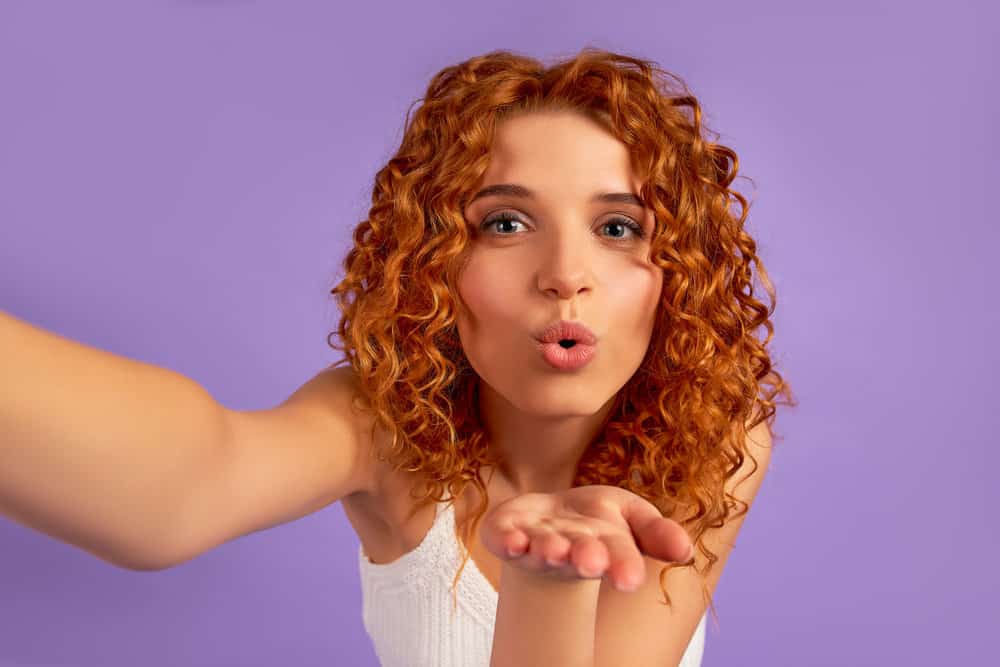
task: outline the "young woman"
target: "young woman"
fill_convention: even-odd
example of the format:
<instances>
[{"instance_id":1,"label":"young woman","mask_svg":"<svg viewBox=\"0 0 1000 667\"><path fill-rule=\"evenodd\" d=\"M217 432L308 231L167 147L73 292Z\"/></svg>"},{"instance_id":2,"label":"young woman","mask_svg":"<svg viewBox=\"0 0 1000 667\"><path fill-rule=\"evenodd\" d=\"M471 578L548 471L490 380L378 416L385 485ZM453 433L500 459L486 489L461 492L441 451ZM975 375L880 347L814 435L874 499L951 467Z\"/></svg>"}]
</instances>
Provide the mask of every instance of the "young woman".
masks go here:
<instances>
[{"instance_id":1,"label":"young woman","mask_svg":"<svg viewBox=\"0 0 1000 667\"><path fill-rule=\"evenodd\" d=\"M767 470L777 395L792 396L769 359L774 292L744 226L747 200L729 188L738 170L735 152L708 139L698 103L678 78L641 59L587 48L575 57L549 66L509 52L493 52L445 69L434 77L394 156L376 176L370 215L356 228L344 279L332 290L343 312L338 329L344 360L316 375L277 408L255 411L226 410L187 377L73 343L10 318L0 319L0 349L19 350L0 401L0 512L132 570L164 569L237 537L295 519L339 500L359 537L365 626L385 667L424 665L700 665L705 612L747 511ZM772 301L770 309L753 296L751 262Z\"/></svg>"}]
</instances>

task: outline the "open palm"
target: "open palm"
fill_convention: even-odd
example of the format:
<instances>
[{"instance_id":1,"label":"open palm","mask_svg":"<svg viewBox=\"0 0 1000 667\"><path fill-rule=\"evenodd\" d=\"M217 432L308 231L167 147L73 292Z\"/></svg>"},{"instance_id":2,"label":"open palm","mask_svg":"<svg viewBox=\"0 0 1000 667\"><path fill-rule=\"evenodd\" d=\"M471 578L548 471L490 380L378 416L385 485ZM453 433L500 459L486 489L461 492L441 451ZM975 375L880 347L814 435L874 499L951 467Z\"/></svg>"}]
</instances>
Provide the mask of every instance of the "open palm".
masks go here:
<instances>
[{"instance_id":1,"label":"open palm","mask_svg":"<svg viewBox=\"0 0 1000 667\"><path fill-rule=\"evenodd\" d=\"M635 590L643 581L645 573L644 555L664 561L687 562L693 553L692 541L680 524L661 515L658 509L644 498L619 487L607 485L586 485L554 493L528 493L513 497L499 504L484 517L479 537L486 548L500 559L520 568L562 579L588 579L608 577L619 590Z\"/></svg>"}]
</instances>

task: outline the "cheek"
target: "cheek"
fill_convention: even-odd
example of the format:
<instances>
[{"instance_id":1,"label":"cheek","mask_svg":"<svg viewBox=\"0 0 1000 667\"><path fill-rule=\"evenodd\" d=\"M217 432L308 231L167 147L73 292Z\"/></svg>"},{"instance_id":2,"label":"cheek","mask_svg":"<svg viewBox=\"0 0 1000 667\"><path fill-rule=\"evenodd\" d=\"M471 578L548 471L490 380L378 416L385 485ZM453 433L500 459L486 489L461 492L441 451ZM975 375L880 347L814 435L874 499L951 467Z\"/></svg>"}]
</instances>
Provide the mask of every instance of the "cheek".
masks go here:
<instances>
[{"instance_id":1,"label":"cheek","mask_svg":"<svg viewBox=\"0 0 1000 667\"><path fill-rule=\"evenodd\" d=\"M662 270L654 267L652 270L645 268L628 272L627 278L615 282L610 303L616 304L619 318L621 322L631 322L636 326L642 328L650 327L655 318L662 289Z\"/></svg>"},{"instance_id":2,"label":"cheek","mask_svg":"<svg viewBox=\"0 0 1000 667\"><path fill-rule=\"evenodd\" d=\"M509 317L516 308L513 302L512 295L515 289L510 280L510 271L498 271L486 261L470 261L458 282L459 293L469 312L460 314L460 320L465 319L465 326L485 327L497 323L497 320Z\"/></svg>"}]
</instances>

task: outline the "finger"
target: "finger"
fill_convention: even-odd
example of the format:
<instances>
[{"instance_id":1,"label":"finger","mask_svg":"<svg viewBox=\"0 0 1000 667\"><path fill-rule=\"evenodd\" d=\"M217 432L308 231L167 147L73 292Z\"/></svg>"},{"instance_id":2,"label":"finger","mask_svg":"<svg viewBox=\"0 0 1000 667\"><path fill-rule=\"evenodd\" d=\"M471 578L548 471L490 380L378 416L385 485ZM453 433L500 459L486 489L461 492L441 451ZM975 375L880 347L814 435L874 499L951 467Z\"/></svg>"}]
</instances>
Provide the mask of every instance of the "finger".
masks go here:
<instances>
[{"instance_id":1,"label":"finger","mask_svg":"<svg viewBox=\"0 0 1000 667\"><path fill-rule=\"evenodd\" d=\"M609 563L609 555L606 547L600 538L590 535L581 535L572 541L572 546L570 554L570 560L582 578L598 578L602 577Z\"/></svg>"},{"instance_id":2,"label":"finger","mask_svg":"<svg viewBox=\"0 0 1000 667\"><path fill-rule=\"evenodd\" d=\"M644 554L660 560L679 562L687 562L693 554L693 544L688 534L680 524L661 515L659 511L653 504L637 495L621 506L622 515L628 523L640 551Z\"/></svg>"},{"instance_id":3,"label":"finger","mask_svg":"<svg viewBox=\"0 0 1000 667\"><path fill-rule=\"evenodd\" d=\"M547 569L561 564L567 560L571 546L570 540L547 524L541 524L524 528L530 539L530 546L526 558L532 566L538 569Z\"/></svg>"},{"instance_id":4,"label":"finger","mask_svg":"<svg viewBox=\"0 0 1000 667\"><path fill-rule=\"evenodd\" d=\"M658 520L649 522L634 533L635 541L642 552L660 560L683 563L689 561L694 554L694 548L693 543L685 529L673 520L662 517Z\"/></svg>"},{"instance_id":5,"label":"finger","mask_svg":"<svg viewBox=\"0 0 1000 667\"><path fill-rule=\"evenodd\" d=\"M530 545L530 538L523 530L517 529L513 529L504 534L503 540L503 544L501 553L507 558L518 558L523 556L527 551Z\"/></svg>"},{"instance_id":6,"label":"finger","mask_svg":"<svg viewBox=\"0 0 1000 667\"><path fill-rule=\"evenodd\" d=\"M527 551L530 541L527 535L520 529L512 528L499 533L483 532L480 537L482 543L488 550L502 559L508 560L520 557Z\"/></svg>"},{"instance_id":7,"label":"finger","mask_svg":"<svg viewBox=\"0 0 1000 667\"><path fill-rule=\"evenodd\" d=\"M645 578L645 561L632 536L621 533L604 535L602 539L609 553L609 564L605 576L618 590L627 591L633 591L639 587Z\"/></svg>"},{"instance_id":8,"label":"finger","mask_svg":"<svg viewBox=\"0 0 1000 667\"><path fill-rule=\"evenodd\" d=\"M506 511L490 518L492 529L481 531L480 539L489 551L501 558L507 560L520 556L527 550L529 543L529 538L521 528L524 521L519 512L510 512Z\"/></svg>"}]
</instances>

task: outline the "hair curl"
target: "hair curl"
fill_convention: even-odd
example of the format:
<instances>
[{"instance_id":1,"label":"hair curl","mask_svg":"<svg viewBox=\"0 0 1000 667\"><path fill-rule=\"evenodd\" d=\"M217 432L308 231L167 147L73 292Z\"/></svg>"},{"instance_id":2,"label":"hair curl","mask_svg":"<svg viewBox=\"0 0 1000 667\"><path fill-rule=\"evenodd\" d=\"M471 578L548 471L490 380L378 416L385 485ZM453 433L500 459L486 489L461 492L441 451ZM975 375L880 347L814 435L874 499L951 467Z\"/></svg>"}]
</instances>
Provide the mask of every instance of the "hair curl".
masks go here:
<instances>
[{"instance_id":1,"label":"hair curl","mask_svg":"<svg viewBox=\"0 0 1000 667\"><path fill-rule=\"evenodd\" d=\"M546 110L567 110L593 117L626 146L642 186L638 195L655 212L656 228L651 238L651 260L663 269L663 289L650 345L638 370L619 392L606 422L577 465L573 485L612 484L642 496L683 525L708 561L705 576L719 558L703 545L702 534L746 513L749 507L723 489L747 457L746 432L764 420L772 427L779 393L797 404L782 376L774 370L766 348L773 336L774 289L756 253L756 243L744 230L748 201L730 187L739 167L738 156L703 125L701 105L678 76L661 70L654 62L587 47L571 58L551 65L501 49L443 69L433 77L416 115L407 114L401 147L375 177L370 214L353 230L354 245L344 260L345 276L332 290L342 312L338 330L342 345L327 340L353 367L378 424L393 435L387 452L374 452L378 459L419 475L425 486L413 510L431 502L445 502L445 486L453 503L469 482L479 491L480 504L471 520L459 527L467 542L489 506L480 468L498 464L490 455L478 411L478 380L459 344L455 309L462 306L456 283L471 242L463 207L487 168L496 123L512 114ZM750 263L755 263L771 307L754 298ZM453 590L470 555L463 544L463 559L453 581ZM671 605L664 581L670 563L659 574L666 605ZM753 335L760 326L768 332L763 343ZM715 616L706 584L702 589Z\"/></svg>"}]
</instances>

